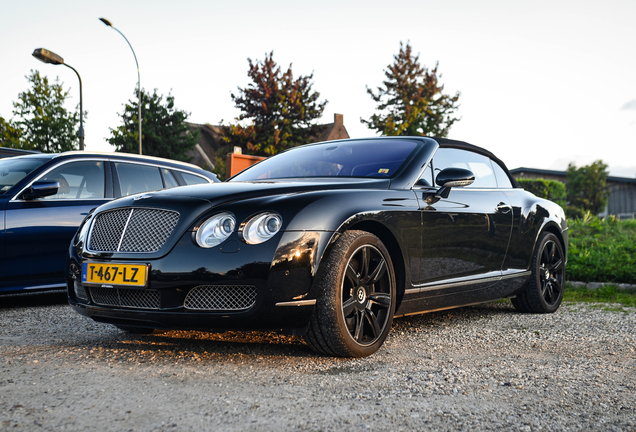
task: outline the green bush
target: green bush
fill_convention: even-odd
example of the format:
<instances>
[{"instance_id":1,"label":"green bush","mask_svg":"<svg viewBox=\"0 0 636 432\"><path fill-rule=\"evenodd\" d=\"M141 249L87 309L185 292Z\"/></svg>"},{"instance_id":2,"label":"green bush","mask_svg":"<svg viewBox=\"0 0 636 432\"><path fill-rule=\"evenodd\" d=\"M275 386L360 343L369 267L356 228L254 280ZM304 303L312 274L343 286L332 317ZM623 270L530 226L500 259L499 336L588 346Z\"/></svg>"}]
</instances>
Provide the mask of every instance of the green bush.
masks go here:
<instances>
[{"instance_id":1,"label":"green bush","mask_svg":"<svg viewBox=\"0 0 636 432\"><path fill-rule=\"evenodd\" d=\"M569 233L569 245L567 271L567 280L591 282L636 283L636 220L627 220L621 221L612 216L602 219L592 215L588 212L582 219L568 219Z\"/></svg>"},{"instance_id":2,"label":"green bush","mask_svg":"<svg viewBox=\"0 0 636 432\"><path fill-rule=\"evenodd\" d=\"M550 200L555 202L564 208L566 205L566 189L564 183L556 180L536 179L532 179L518 178L517 181L524 189L532 193L538 197Z\"/></svg>"}]
</instances>

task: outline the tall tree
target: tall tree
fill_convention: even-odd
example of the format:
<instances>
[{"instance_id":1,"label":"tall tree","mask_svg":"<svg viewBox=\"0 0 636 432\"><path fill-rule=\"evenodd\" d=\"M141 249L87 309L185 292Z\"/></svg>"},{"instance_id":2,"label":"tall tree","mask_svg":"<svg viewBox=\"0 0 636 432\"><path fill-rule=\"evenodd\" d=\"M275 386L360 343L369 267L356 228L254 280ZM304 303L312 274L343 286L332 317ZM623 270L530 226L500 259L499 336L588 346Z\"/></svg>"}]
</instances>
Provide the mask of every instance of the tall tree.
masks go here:
<instances>
[{"instance_id":1,"label":"tall tree","mask_svg":"<svg viewBox=\"0 0 636 432\"><path fill-rule=\"evenodd\" d=\"M447 136L450 128L459 118L452 116L458 109L459 92L452 96L443 93L444 86L440 83L441 73L438 77L438 64L431 70L419 64L419 55L414 56L409 42L404 46L401 41L399 54L394 56L394 62L388 66L385 72L386 79L381 87L377 87L377 93L367 86L367 92L376 104L378 113L374 114L367 120L361 119L361 122L385 135L400 135L411 136L424 135L442 137Z\"/></svg>"},{"instance_id":2,"label":"tall tree","mask_svg":"<svg viewBox=\"0 0 636 432\"><path fill-rule=\"evenodd\" d=\"M591 164L578 168L572 163L569 164L566 174L567 182L566 186L568 205L568 214L573 216L586 211L590 211L594 215L601 213L607 204L610 193L607 188L608 166L601 160L597 160Z\"/></svg>"},{"instance_id":3,"label":"tall tree","mask_svg":"<svg viewBox=\"0 0 636 432\"><path fill-rule=\"evenodd\" d=\"M20 127L10 120L6 120L0 115L0 147L16 148L23 149L33 149L23 138L24 132Z\"/></svg>"},{"instance_id":4,"label":"tall tree","mask_svg":"<svg viewBox=\"0 0 636 432\"><path fill-rule=\"evenodd\" d=\"M142 89L141 93L142 101L142 154L177 160L186 161L190 159L185 155L196 145L198 138L198 133L192 132L186 123L189 113L175 108L174 97L170 94L166 97L164 103L162 95L157 94L157 89L151 94L147 93ZM115 129L111 128L111 137L106 140L120 152L139 153L138 110L138 94L135 89L135 97L125 105L124 112L120 114L123 124Z\"/></svg>"},{"instance_id":5,"label":"tall tree","mask_svg":"<svg viewBox=\"0 0 636 432\"><path fill-rule=\"evenodd\" d=\"M266 55L264 60L254 62L248 58L249 67L248 74L252 81L246 88L238 88L238 94L230 94L236 106L241 112L236 121L248 120L248 125L236 124L223 127L224 139L229 145L245 147L249 153L256 155L269 156L288 148L309 142L312 137L311 122L322 116L327 101L319 101L320 94L313 90L313 73L307 76L300 76L295 80L290 65L284 73L274 60L273 51Z\"/></svg>"},{"instance_id":6,"label":"tall tree","mask_svg":"<svg viewBox=\"0 0 636 432\"><path fill-rule=\"evenodd\" d=\"M62 152L77 149L79 145L78 131L79 119L79 109L73 112L68 112L64 106L66 100L69 96L70 89L65 91L57 78L55 83L51 84L46 76L42 77L39 72L31 70L31 74L26 77L31 85L31 89L18 94L18 102L13 103L14 108L13 114L19 117L16 124L23 132L22 139L32 148L45 152Z\"/></svg>"}]
</instances>

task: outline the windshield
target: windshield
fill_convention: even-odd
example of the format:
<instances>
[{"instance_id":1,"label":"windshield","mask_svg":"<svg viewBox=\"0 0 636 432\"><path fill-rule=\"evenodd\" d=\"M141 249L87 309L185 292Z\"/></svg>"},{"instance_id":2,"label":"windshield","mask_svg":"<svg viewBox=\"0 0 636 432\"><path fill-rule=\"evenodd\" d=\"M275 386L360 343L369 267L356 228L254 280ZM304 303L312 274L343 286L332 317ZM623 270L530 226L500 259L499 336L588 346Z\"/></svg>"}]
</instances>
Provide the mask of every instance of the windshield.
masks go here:
<instances>
[{"instance_id":1,"label":"windshield","mask_svg":"<svg viewBox=\"0 0 636 432\"><path fill-rule=\"evenodd\" d=\"M321 177L354 177L377 178L392 178L397 174L418 146L418 141L405 139L383 139L379 140L342 141L313 145L306 145L297 147L269 158L249 168L235 176L231 181L250 181L264 179L304 178Z\"/></svg>"},{"instance_id":2,"label":"windshield","mask_svg":"<svg viewBox=\"0 0 636 432\"><path fill-rule=\"evenodd\" d=\"M0 195L2 195L8 191L18 182L35 169L44 164L49 159L31 158L24 158L14 157L10 158L0 159Z\"/></svg>"}]
</instances>

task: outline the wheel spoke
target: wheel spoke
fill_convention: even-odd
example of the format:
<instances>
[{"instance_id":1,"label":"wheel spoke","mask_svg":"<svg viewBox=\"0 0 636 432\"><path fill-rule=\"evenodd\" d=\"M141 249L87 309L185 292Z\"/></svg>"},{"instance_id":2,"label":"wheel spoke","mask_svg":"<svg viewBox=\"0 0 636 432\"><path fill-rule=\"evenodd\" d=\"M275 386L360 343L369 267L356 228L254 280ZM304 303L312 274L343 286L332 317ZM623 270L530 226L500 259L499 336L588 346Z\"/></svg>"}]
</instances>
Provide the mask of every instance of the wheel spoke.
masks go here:
<instances>
[{"instance_id":1,"label":"wheel spoke","mask_svg":"<svg viewBox=\"0 0 636 432\"><path fill-rule=\"evenodd\" d=\"M546 245L543 250L541 254L541 263L542 265L550 262L549 257L549 253L547 245Z\"/></svg>"},{"instance_id":2,"label":"wheel spoke","mask_svg":"<svg viewBox=\"0 0 636 432\"><path fill-rule=\"evenodd\" d=\"M558 279L555 278L551 278L550 281L552 288L553 286L553 291L560 293L561 291L561 284Z\"/></svg>"},{"instance_id":3,"label":"wheel spoke","mask_svg":"<svg viewBox=\"0 0 636 432\"><path fill-rule=\"evenodd\" d=\"M549 303L553 302L552 301L553 295L551 284L547 281L544 285L543 296L544 300Z\"/></svg>"},{"instance_id":4,"label":"wheel spoke","mask_svg":"<svg viewBox=\"0 0 636 432\"><path fill-rule=\"evenodd\" d=\"M351 262L350 262L347 267L346 272L346 277L350 279L353 287L357 287L358 286L360 281L358 275L358 274L354 268L352 267Z\"/></svg>"},{"instance_id":5,"label":"wheel spoke","mask_svg":"<svg viewBox=\"0 0 636 432\"><path fill-rule=\"evenodd\" d=\"M365 310L365 316L371 325L373 332L373 339L377 338L380 334L382 330L382 329L379 322L377 318L373 312L369 310Z\"/></svg>"},{"instance_id":6,"label":"wheel spoke","mask_svg":"<svg viewBox=\"0 0 636 432\"><path fill-rule=\"evenodd\" d=\"M542 280L541 285L541 296L545 299L547 294L548 284L547 280Z\"/></svg>"},{"instance_id":7,"label":"wheel spoke","mask_svg":"<svg viewBox=\"0 0 636 432\"><path fill-rule=\"evenodd\" d=\"M385 273L386 269L386 261L382 258L381 260L373 271L363 282L364 282L370 285L375 284L382 278Z\"/></svg>"},{"instance_id":8,"label":"wheel spoke","mask_svg":"<svg viewBox=\"0 0 636 432\"><path fill-rule=\"evenodd\" d=\"M371 303L374 303L384 308L389 308L391 304L391 296L387 293L378 292L374 292L368 296L369 302L369 307Z\"/></svg>"},{"instance_id":9,"label":"wheel spoke","mask_svg":"<svg viewBox=\"0 0 636 432\"><path fill-rule=\"evenodd\" d=\"M547 262L553 262L555 258L555 256L556 248L554 243L551 242L547 245L546 245L549 249L548 255L549 257L549 261Z\"/></svg>"},{"instance_id":10,"label":"wheel spoke","mask_svg":"<svg viewBox=\"0 0 636 432\"><path fill-rule=\"evenodd\" d=\"M359 273L360 275L360 279L364 280L367 276L369 271L370 257L367 247L363 247L360 251L361 256L360 261L360 269Z\"/></svg>"},{"instance_id":11,"label":"wheel spoke","mask_svg":"<svg viewBox=\"0 0 636 432\"><path fill-rule=\"evenodd\" d=\"M354 298L352 297L351 297L343 303L343 311L344 317L347 317L354 311L356 302Z\"/></svg>"},{"instance_id":12,"label":"wheel spoke","mask_svg":"<svg viewBox=\"0 0 636 432\"><path fill-rule=\"evenodd\" d=\"M363 312L358 312L360 313L356 313L356 327L354 337L355 341L362 342L363 330L364 325L363 318Z\"/></svg>"},{"instance_id":13,"label":"wheel spoke","mask_svg":"<svg viewBox=\"0 0 636 432\"><path fill-rule=\"evenodd\" d=\"M559 271L562 267L563 265L563 260L559 259L557 262L549 266L549 271L552 273Z\"/></svg>"}]
</instances>

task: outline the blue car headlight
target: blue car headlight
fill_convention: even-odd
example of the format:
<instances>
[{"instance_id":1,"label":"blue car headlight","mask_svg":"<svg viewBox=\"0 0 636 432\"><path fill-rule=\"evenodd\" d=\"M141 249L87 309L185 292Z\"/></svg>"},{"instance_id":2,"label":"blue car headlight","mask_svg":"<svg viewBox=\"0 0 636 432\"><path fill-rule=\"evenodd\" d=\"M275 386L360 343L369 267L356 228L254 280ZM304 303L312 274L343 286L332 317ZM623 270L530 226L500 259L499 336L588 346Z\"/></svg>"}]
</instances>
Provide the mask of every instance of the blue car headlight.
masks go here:
<instances>
[{"instance_id":1,"label":"blue car headlight","mask_svg":"<svg viewBox=\"0 0 636 432\"><path fill-rule=\"evenodd\" d=\"M279 232L282 226L282 218L279 214L272 212L266 212L254 216L245 222L241 230L242 236L244 241L249 244L260 244L272 238L275 234Z\"/></svg>"},{"instance_id":2,"label":"blue car headlight","mask_svg":"<svg viewBox=\"0 0 636 432\"><path fill-rule=\"evenodd\" d=\"M237 222L231 213L221 213L213 216L204 222L199 228L196 234L196 243L203 248L211 248L225 241L232 233Z\"/></svg>"}]
</instances>

